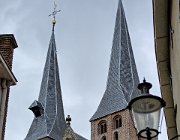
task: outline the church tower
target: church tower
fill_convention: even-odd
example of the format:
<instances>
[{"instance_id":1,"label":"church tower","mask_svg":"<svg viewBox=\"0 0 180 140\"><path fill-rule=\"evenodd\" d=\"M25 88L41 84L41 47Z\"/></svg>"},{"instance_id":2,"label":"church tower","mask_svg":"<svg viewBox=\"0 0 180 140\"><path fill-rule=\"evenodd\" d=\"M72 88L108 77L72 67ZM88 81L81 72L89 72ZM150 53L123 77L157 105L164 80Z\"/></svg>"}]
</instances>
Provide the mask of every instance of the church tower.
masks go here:
<instances>
[{"instance_id":1,"label":"church tower","mask_svg":"<svg viewBox=\"0 0 180 140\"><path fill-rule=\"evenodd\" d=\"M54 30L56 21L55 20L55 15L58 11L57 12L54 8L53 17L54 17L53 24L52 32L47 55L44 70L38 101L35 100L29 108L34 114L34 116L35 116L25 140L86 140L86 139L75 133L72 129L70 125L71 118L68 116L65 121L63 103L60 82L58 65L55 38Z\"/></svg>"},{"instance_id":2,"label":"church tower","mask_svg":"<svg viewBox=\"0 0 180 140\"><path fill-rule=\"evenodd\" d=\"M116 20L114 33L113 44L111 52L111 57L106 89L102 99L96 111L90 120L91 124L91 139L94 140L138 140L137 133L129 110L127 106L131 99L132 99L140 94L137 88L138 83L139 85L139 80L135 62L132 49L131 43L124 11L123 6L121 0L119 0L117 12L116 16Z\"/></svg>"}]
</instances>

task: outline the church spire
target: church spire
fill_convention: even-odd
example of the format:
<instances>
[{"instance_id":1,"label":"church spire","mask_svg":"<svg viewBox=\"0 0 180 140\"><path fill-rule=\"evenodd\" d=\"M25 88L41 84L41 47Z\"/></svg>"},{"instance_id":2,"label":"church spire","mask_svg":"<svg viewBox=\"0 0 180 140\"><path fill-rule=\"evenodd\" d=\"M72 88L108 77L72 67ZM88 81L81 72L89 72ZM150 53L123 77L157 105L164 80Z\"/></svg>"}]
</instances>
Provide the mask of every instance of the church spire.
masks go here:
<instances>
[{"instance_id":1,"label":"church spire","mask_svg":"<svg viewBox=\"0 0 180 140\"><path fill-rule=\"evenodd\" d=\"M52 27L52 32L46 59L43 76L41 84L39 96L38 101L35 100L29 108L34 114L34 116L35 116L25 140L62 140L67 139L84 140L88 140L74 132L70 126L70 125L66 124L65 118L64 115L64 111L62 97L60 82L58 65L57 56L55 37L54 30L56 22L55 15L61 10L56 10L56 4L54 3L55 8L53 12L48 16L53 16Z\"/></svg>"},{"instance_id":2,"label":"church spire","mask_svg":"<svg viewBox=\"0 0 180 140\"><path fill-rule=\"evenodd\" d=\"M31 109L35 115L35 117L32 123L28 133L25 139L26 140L34 140L46 138L58 140L60 140L63 138L64 132L66 128L66 124L64 116L64 112L62 98L60 83L59 73L57 57L54 30L55 23L53 23L53 28L48 51L46 59L42 81L39 95L39 99L32 104L29 109Z\"/></svg>"},{"instance_id":3,"label":"church spire","mask_svg":"<svg viewBox=\"0 0 180 140\"><path fill-rule=\"evenodd\" d=\"M91 121L101 118L105 116L121 110L126 108L130 100L139 94L137 87L139 80L134 58L131 44L128 29L123 6L121 0L119 0L117 12L116 16L116 20L114 32L113 44L111 52L110 66L108 75L107 84L106 90L97 110L90 120Z\"/></svg>"}]
</instances>

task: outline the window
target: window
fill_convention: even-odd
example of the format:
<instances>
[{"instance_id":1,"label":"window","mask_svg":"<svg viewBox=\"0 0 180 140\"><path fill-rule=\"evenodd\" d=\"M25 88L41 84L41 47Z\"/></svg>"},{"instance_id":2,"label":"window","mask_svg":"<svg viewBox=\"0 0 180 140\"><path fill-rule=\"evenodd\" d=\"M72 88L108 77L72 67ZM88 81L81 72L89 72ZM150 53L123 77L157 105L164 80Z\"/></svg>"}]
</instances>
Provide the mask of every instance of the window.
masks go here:
<instances>
[{"instance_id":1,"label":"window","mask_svg":"<svg viewBox=\"0 0 180 140\"><path fill-rule=\"evenodd\" d=\"M103 135L102 140L106 140L106 136L104 136Z\"/></svg>"},{"instance_id":2,"label":"window","mask_svg":"<svg viewBox=\"0 0 180 140\"><path fill-rule=\"evenodd\" d=\"M177 104L176 104L174 109L175 119L177 119Z\"/></svg>"},{"instance_id":3,"label":"window","mask_svg":"<svg viewBox=\"0 0 180 140\"><path fill-rule=\"evenodd\" d=\"M73 138L66 138L66 140L76 140Z\"/></svg>"},{"instance_id":4,"label":"window","mask_svg":"<svg viewBox=\"0 0 180 140\"><path fill-rule=\"evenodd\" d=\"M179 1L179 20L180 18L180 0Z\"/></svg>"},{"instance_id":5,"label":"window","mask_svg":"<svg viewBox=\"0 0 180 140\"><path fill-rule=\"evenodd\" d=\"M114 129L120 128L122 125L122 121L121 116L117 115L119 116L115 116L114 119Z\"/></svg>"},{"instance_id":6,"label":"window","mask_svg":"<svg viewBox=\"0 0 180 140\"><path fill-rule=\"evenodd\" d=\"M114 135L114 140L118 140L118 132L115 132Z\"/></svg>"},{"instance_id":7,"label":"window","mask_svg":"<svg viewBox=\"0 0 180 140\"><path fill-rule=\"evenodd\" d=\"M106 121L101 121L98 125L98 133L101 134L106 133L107 132L107 128Z\"/></svg>"}]
</instances>

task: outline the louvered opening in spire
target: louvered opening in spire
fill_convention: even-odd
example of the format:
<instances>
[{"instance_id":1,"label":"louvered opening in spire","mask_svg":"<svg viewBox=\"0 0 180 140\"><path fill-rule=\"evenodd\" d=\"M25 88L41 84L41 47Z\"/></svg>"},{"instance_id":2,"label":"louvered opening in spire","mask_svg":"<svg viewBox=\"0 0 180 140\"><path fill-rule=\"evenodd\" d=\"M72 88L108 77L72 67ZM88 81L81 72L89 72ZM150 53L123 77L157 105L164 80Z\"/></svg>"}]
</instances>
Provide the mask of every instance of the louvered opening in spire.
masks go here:
<instances>
[{"instance_id":1,"label":"louvered opening in spire","mask_svg":"<svg viewBox=\"0 0 180 140\"><path fill-rule=\"evenodd\" d=\"M116 20L114 32L113 43L111 53L110 65L109 70L106 90L95 114L93 115L90 121L97 119L121 110L126 108L130 100L138 95L139 93L137 86L139 82L138 74L137 72L134 58L131 44L128 30L123 6L121 0L119 0L117 13L116 16Z\"/></svg>"}]
</instances>

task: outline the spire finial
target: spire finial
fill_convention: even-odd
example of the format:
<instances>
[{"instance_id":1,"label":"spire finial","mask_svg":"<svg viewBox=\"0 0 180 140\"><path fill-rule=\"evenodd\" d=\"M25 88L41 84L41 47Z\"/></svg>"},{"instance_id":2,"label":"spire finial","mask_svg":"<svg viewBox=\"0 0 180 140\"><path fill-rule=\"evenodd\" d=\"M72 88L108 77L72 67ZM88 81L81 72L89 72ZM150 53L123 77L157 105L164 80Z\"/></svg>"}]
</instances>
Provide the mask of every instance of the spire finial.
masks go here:
<instances>
[{"instance_id":1,"label":"spire finial","mask_svg":"<svg viewBox=\"0 0 180 140\"><path fill-rule=\"evenodd\" d=\"M57 10L56 7L57 9L57 5L55 1L54 2L54 8L53 12L48 16L52 16L53 18L52 22L53 26L53 30L54 32L54 28L56 23L56 14L62 10Z\"/></svg>"},{"instance_id":2,"label":"spire finial","mask_svg":"<svg viewBox=\"0 0 180 140\"><path fill-rule=\"evenodd\" d=\"M71 122L71 118L69 114L66 118L66 122L68 126L69 125L70 127Z\"/></svg>"}]
</instances>

